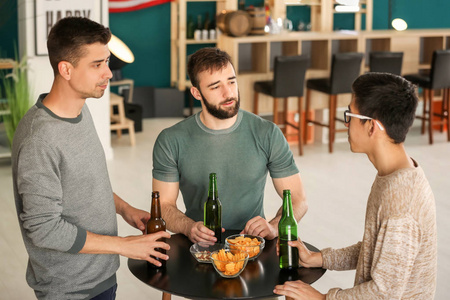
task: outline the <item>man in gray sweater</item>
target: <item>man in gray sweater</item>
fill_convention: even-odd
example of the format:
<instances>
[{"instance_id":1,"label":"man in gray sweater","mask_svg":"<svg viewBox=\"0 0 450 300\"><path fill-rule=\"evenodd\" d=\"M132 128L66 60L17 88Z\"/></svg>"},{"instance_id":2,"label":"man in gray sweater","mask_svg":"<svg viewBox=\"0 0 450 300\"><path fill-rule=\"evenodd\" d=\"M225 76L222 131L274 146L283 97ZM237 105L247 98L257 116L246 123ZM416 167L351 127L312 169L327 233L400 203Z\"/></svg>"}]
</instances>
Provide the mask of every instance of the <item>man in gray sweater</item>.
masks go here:
<instances>
[{"instance_id":1,"label":"man in gray sweater","mask_svg":"<svg viewBox=\"0 0 450 300\"><path fill-rule=\"evenodd\" d=\"M50 60L55 76L50 93L41 95L36 103L21 120L14 137L12 153L14 193L19 221L24 241L29 257L26 279L39 299L114 299L117 287L115 274L119 266L119 255L147 261L159 265L151 256L168 259L167 255L157 252L155 248L169 249L168 244L156 240L171 237L167 232L161 232L150 235L141 235L122 238L117 236L117 226L116 213L120 214L129 224L143 231L150 213L132 207L113 192L110 182L103 149L97 134L88 108L85 104L86 98L101 98L112 75L108 65L110 54L107 44L111 36L109 29L86 18L67 18L59 21L50 32L47 43Z\"/></svg>"}]
</instances>

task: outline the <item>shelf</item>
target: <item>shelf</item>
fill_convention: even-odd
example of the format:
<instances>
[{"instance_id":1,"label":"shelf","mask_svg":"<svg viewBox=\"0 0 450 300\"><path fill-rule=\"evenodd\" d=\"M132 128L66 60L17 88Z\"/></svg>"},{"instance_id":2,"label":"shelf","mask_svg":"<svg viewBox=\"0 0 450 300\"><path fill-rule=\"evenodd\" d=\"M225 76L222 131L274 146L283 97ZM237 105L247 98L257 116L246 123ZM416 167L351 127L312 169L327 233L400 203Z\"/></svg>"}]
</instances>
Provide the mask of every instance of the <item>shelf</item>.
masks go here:
<instances>
[{"instance_id":1,"label":"shelf","mask_svg":"<svg viewBox=\"0 0 450 300\"><path fill-rule=\"evenodd\" d=\"M286 1L283 3L287 6L319 6L321 5L320 1L308 1L296 0L298 1L293 0L291 1Z\"/></svg>"},{"instance_id":2,"label":"shelf","mask_svg":"<svg viewBox=\"0 0 450 300\"><path fill-rule=\"evenodd\" d=\"M360 13L364 14L366 13L366 9L361 9L358 11L344 11L338 12L340 11L334 11L334 14L360 14Z\"/></svg>"},{"instance_id":3,"label":"shelf","mask_svg":"<svg viewBox=\"0 0 450 300\"><path fill-rule=\"evenodd\" d=\"M431 64L419 64L419 69L431 69Z\"/></svg>"},{"instance_id":4,"label":"shelf","mask_svg":"<svg viewBox=\"0 0 450 300\"><path fill-rule=\"evenodd\" d=\"M0 69L11 69L15 67L16 63L14 60L10 59L0 59Z\"/></svg>"},{"instance_id":5,"label":"shelf","mask_svg":"<svg viewBox=\"0 0 450 300\"><path fill-rule=\"evenodd\" d=\"M217 43L217 39L200 40L186 39L186 44L190 45L193 44L210 44Z\"/></svg>"}]
</instances>

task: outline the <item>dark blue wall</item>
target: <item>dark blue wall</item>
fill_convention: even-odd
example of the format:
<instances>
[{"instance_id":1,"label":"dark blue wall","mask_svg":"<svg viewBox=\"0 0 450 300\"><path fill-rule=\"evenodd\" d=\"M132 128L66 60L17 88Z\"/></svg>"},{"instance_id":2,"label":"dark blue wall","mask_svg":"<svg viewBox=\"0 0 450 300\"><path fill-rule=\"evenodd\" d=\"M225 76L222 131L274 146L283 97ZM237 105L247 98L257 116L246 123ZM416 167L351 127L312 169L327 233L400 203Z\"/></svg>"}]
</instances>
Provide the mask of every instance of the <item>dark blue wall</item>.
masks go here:
<instances>
[{"instance_id":1,"label":"dark blue wall","mask_svg":"<svg viewBox=\"0 0 450 300\"><path fill-rule=\"evenodd\" d=\"M18 19L17 4L17 0L0 0L0 58L16 58L16 48L18 52Z\"/></svg>"},{"instance_id":2,"label":"dark blue wall","mask_svg":"<svg viewBox=\"0 0 450 300\"><path fill-rule=\"evenodd\" d=\"M110 14L110 28L113 34L122 40L131 50L135 56L135 62L124 67L122 70L124 77L135 79L135 86L145 86L166 87L170 85L170 4L168 3L136 11Z\"/></svg>"}]
</instances>

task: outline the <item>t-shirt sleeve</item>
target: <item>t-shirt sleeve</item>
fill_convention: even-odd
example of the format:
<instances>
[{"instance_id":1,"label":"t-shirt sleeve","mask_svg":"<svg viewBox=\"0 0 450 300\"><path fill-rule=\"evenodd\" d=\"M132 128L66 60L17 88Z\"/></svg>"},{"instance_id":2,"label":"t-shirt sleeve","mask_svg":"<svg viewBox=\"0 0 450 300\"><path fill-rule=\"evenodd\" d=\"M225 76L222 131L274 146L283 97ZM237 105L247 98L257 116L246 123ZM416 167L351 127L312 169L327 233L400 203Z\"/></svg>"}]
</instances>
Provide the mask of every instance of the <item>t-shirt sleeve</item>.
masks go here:
<instances>
[{"instance_id":1,"label":"t-shirt sleeve","mask_svg":"<svg viewBox=\"0 0 450 300\"><path fill-rule=\"evenodd\" d=\"M18 192L22 200L22 209L19 213L19 217L23 224L23 228L26 235L36 247L46 248L71 253L77 253L84 247L87 231L69 222L62 217L62 202L63 195L57 157L52 149L46 145L45 141L33 140L28 140L22 147L18 156L17 165L17 184Z\"/></svg>"},{"instance_id":2,"label":"t-shirt sleeve","mask_svg":"<svg viewBox=\"0 0 450 300\"><path fill-rule=\"evenodd\" d=\"M269 146L269 158L268 167L270 174L271 178L282 178L290 176L299 173L299 171L295 163L292 152L286 139L280 129L276 125L272 124L271 130L269 132L267 143Z\"/></svg>"},{"instance_id":3,"label":"t-shirt sleeve","mask_svg":"<svg viewBox=\"0 0 450 300\"><path fill-rule=\"evenodd\" d=\"M172 143L176 142L168 138L166 131L162 131L159 135L154 145L153 152L153 169L152 173L154 178L161 181L168 182L179 182L179 173L178 168L177 159L175 155L176 152L173 147Z\"/></svg>"},{"instance_id":4,"label":"t-shirt sleeve","mask_svg":"<svg viewBox=\"0 0 450 300\"><path fill-rule=\"evenodd\" d=\"M331 289L327 295L326 299L400 299L411 274L415 259L419 251L421 235L419 226L412 217L406 216L404 217L395 217L389 218L383 221L376 243L376 249L372 264L371 276L372 280L359 284L352 288L348 289Z\"/></svg>"}]
</instances>

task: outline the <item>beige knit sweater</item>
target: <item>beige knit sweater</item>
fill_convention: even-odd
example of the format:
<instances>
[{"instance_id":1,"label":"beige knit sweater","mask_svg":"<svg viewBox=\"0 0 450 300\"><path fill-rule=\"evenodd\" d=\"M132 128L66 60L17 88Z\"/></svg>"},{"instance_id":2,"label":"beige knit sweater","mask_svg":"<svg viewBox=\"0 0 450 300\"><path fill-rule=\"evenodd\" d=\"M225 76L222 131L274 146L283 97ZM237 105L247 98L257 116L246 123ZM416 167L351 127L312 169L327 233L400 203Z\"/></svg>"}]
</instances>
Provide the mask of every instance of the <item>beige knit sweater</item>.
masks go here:
<instances>
[{"instance_id":1,"label":"beige knit sweater","mask_svg":"<svg viewBox=\"0 0 450 300\"><path fill-rule=\"evenodd\" d=\"M433 299L436 287L437 265L437 247L436 214L434 197L428 182L422 170L416 163L416 167L399 170L386 176L377 176L373 184L367 205L364 236L363 241L349 247L335 250L329 248L322 250L324 268L331 270L347 270L356 269L356 273L354 287L349 289L331 289L327 295L327 299Z\"/></svg>"}]
</instances>

